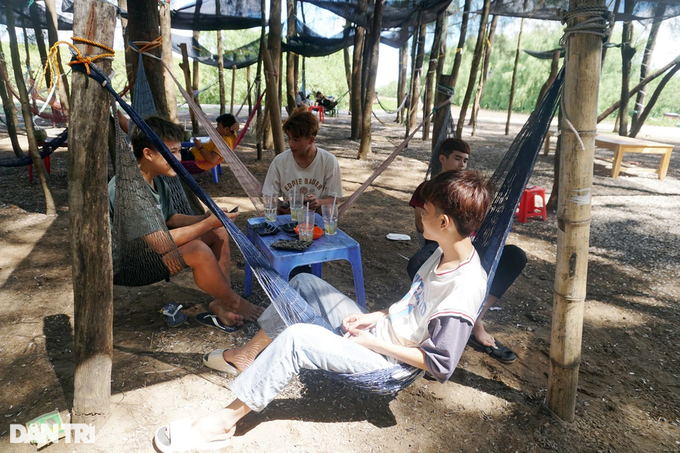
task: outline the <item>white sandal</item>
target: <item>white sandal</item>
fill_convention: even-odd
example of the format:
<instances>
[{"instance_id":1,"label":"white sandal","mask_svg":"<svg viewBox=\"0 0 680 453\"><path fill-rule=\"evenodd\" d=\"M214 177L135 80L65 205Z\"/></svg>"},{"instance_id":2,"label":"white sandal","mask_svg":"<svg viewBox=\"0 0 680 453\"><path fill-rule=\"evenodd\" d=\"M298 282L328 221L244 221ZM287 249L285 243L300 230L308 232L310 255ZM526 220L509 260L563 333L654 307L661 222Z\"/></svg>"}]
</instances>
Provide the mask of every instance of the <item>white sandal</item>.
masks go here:
<instances>
[{"instance_id":1,"label":"white sandal","mask_svg":"<svg viewBox=\"0 0 680 453\"><path fill-rule=\"evenodd\" d=\"M230 374L235 376L240 374L240 370L238 370L234 364L226 361L223 356L223 352L228 349L216 349L204 355L203 360L203 364L208 367L212 369Z\"/></svg>"}]
</instances>

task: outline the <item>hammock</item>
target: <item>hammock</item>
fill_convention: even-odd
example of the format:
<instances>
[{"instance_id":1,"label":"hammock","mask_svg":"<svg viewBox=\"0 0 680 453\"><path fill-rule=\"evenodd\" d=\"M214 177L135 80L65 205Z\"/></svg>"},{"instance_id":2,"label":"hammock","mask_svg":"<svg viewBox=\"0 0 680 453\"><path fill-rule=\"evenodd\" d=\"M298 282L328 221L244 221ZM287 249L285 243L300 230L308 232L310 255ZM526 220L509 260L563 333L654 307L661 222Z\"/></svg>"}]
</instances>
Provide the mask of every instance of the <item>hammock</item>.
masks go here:
<instances>
[{"instance_id":1,"label":"hammock","mask_svg":"<svg viewBox=\"0 0 680 453\"><path fill-rule=\"evenodd\" d=\"M60 147L66 142L68 135L68 129L64 129L59 135L51 140L43 146L40 155L41 159L44 159L53 153L56 149ZM30 155L18 158L10 158L0 159L0 167L17 167L29 165L33 163Z\"/></svg>"},{"instance_id":2,"label":"hammock","mask_svg":"<svg viewBox=\"0 0 680 453\"><path fill-rule=\"evenodd\" d=\"M542 141L548 129L560 96L563 77L562 72L521 131L491 179L498 187L489 212L477 233L474 244L489 275L490 286L501 251L511 225L520 197L531 174L536 157L541 148ZM245 258L282 319L289 325L300 322L311 323L328 327L305 301L272 268L268 261L199 186L172 155L161 140L149 129L137 112L117 95L107 78L96 65L90 63L90 75L105 87L132 119L149 137L154 145L180 177L198 196L221 221ZM415 380L423 371L403 364L389 369L355 374L343 374L327 373L335 379L381 394L394 394ZM85 69L81 63L72 67L84 73Z\"/></svg>"},{"instance_id":3,"label":"hammock","mask_svg":"<svg viewBox=\"0 0 680 453\"><path fill-rule=\"evenodd\" d=\"M395 114L402 110L405 106L408 101L408 95L404 97L404 99L401 104L396 110L390 110L385 107L380 100L376 92L376 99L382 110L389 114Z\"/></svg>"}]
</instances>

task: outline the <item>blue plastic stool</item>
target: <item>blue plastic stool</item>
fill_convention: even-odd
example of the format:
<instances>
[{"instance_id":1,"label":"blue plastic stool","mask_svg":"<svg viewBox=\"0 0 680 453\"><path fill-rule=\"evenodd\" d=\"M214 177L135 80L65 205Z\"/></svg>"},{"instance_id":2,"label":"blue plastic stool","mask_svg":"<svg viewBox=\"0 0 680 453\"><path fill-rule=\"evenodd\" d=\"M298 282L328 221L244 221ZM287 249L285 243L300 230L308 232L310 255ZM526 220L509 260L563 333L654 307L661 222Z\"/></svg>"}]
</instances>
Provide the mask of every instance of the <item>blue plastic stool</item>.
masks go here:
<instances>
[{"instance_id":1,"label":"blue plastic stool","mask_svg":"<svg viewBox=\"0 0 680 453\"><path fill-rule=\"evenodd\" d=\"M323 276L321 263L343 259L349 261L352 266L357 303L365 308L366 304L364 283L360 249L360 244L338 228L338 234L331 236L323 235L318 239L305 251L295 251L275 249L270 247L272 243L280 239L291 239L290 235L282 231L272 235L261 236L253 231L251 227L265 222L264 217L247 219L247 236L262 252L280 276L288 280L291 270L299 266L311 265L313 274L319 277ZM244 294L247 298L251 293L253 271L246 262L245 275L245 286ZM278 223L291 222L289 214L284 216L278 216ZM323 225L322 217L316 213L316 225Z\"/></svg>"},{"instance_id":2,"label":"blue plastic stool","mask_svg":"<svg viewBox=\"0 0 680 453\"><path fill-rule=\"evenodd\" d=\"M219 164L214 167L211 170L213 181L216 185L219 181L219 176L217 176L222 174L222 171L221 164Z\"/></svg>"}]
</instances>

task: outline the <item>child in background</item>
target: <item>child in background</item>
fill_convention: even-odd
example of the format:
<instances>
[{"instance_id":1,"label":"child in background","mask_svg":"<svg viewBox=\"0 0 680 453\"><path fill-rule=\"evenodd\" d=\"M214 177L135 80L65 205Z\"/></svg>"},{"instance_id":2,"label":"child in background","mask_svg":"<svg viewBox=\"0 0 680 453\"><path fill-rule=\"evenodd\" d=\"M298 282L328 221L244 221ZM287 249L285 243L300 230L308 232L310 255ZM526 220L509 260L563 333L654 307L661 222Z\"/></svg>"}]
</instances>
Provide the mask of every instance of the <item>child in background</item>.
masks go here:
<instances>
[{"instance_id":1,"label":"child in background","mask_svg":"<svg viewBox=\"0 0 680 453\"><path fill-rule=\"evenodd\" d=\"M216 145L211 140L203 146L199 138L195 138L195 145L191 150L194 157L196 165L203 170L207 171L220 164L223 159ZM216 119L218 132L229 147L233 150L237 139L240 126L238 121L234 115L228 113L218 116Z\"/></svg>"}]
</instances>

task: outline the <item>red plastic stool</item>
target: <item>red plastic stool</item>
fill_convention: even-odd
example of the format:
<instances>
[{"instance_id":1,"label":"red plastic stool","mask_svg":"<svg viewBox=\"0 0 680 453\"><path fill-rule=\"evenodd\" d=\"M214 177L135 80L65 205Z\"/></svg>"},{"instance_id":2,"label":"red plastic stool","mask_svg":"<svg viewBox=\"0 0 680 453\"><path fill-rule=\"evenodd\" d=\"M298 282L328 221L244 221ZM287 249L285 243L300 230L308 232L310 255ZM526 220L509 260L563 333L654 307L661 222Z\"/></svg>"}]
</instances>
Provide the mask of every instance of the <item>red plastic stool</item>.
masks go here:
<instances>
[{"instance_id":1,"label":"red plastic stool","mask_svg":"<svg viewBox=\"0 0 680 453\"><path fill-rule=\"evenodd\" d=\"M48 155L43 159L46 170L47 173L50 174L50 155ZM33 183L33 165L29 164L28 168L29 178L29 183Z\"/></svg>"},{"instance_id":2,"label":"red plastic stool","mask_svg":"<svg viewBox=\"0 0 680 453\"><path fill-rule=\"evenodd\" d=\"M324 123L324 107L322 106L311 106L307 108L309 112L317 111L319 116L319 121L322 123Z\"/></svg>"},{"instance_id":3,"label":"red plastic stool","mask_svg":"<svg viewBox=\"0 0 680 453\"><path fill-rule=\"evenodd\" d=\"M520 202L519 207L516 213L518 221L521 223L526 223L527 219L533 217L542 217L543 222L547 219L547 215L545 197L545 188L538 186L528 186L523 193ZM540 204L537 205L536 201L537 197L540 197Z\"/></svg>"}]
</instances>

